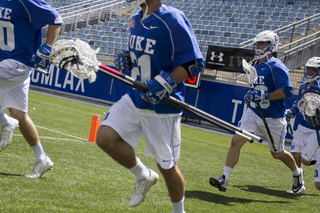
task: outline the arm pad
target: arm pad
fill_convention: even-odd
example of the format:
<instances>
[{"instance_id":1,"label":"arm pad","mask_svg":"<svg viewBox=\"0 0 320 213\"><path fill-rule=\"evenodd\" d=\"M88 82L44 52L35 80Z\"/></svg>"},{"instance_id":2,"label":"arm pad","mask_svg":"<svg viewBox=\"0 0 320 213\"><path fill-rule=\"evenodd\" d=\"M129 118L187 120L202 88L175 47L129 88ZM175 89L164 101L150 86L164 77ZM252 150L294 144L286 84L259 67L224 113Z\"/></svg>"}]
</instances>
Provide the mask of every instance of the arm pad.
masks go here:
<instances>
[{"instance_id":1,"label":"arm pad","mask_svg":"<svg viewBox=\"0 0 320 213\"><path fill-rule=\"evenodd\" d=\"M187 72L188 73L188 77L191 78L192 78L196 76L202 71L204 67L204 63L205 61L201 58L202 59L197 59L193 61L188 62L181 65Z\"/></svg>"},{"instance_id":2,"label":"arm pad","mask_svg":"<svg viewBox=\"0 0 320 213\"><path fill-rule=\"evenodd\" d=\"M291 87L285 87L287 88L282 88L283 91L286 97L287 98L291 97L293 94L293 88Z\"/></svg>"}]
</instances>

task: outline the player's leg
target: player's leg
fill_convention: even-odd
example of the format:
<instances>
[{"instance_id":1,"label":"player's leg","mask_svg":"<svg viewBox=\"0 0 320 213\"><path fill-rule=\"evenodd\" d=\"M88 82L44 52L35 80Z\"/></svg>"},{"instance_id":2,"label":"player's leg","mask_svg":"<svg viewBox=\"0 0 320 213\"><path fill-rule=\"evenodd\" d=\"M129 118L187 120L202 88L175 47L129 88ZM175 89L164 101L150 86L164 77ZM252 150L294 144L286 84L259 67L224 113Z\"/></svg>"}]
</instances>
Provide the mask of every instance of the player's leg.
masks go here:
<instances>
[{"instance_id":1,"label":"player's leg","mask_svg":"<svg viewBox=\"0 0 320 213\"><path fill-rule=\"evenodd\" d=\"M227 190L228 182L234 167L237 163L239 159L242 146L246 143L247 140L237 135L234 135L231 142L231 145L228 152L224 169L223 174L219 177L213 178L209 178L209 183L213 186L224 192ZM257 127L255 119L257 117L252 110L248 109L244 114L241 119L239 123L240 123L240 128L249 132L255 133Z\"/></svg>"},{"instance_id":2,"label":"player's leg","mask_svg":"<svg viewBox=\"0 0 320 213\"><path fill-rule=\"evenodd\" d=\"M158 168L165 180L168 191L172 202L173 208L173 209L172 213L183 213L184 211L184 205L185 187L185 183L184 178L180 170L177 165L176 165L169 169L164 169L157 163Z\"/></svg>"},{"instance_id":3,"label":"player's leg","mask_svg":"<svg viewBox=\"0 0 320 213\"><path fill-rule=\"evenodd\" d=\"M21 133L32 149L35 155L36 159L36 163L32 173L25 176L32 178L39 178L47 171L53 166L53 162L51 160L46 154L39 139L37 130L34 124L31 119L27 113L28 109L28 96L30 79L28 78L24 83L18 86L12 90L4 94L3 95L1 105L8 109L11 116L19 121L19 128Z\"/></svg>"},{"instance_id":4,"label":"player's leg","mask_svg":"<svg viewBox=\"0 0 320 213\"><path fill-rule=\"evenodd\" d=\"M137 146L143 133L139 118L138 120L136 109L130 99L126 96L113 105L102 122L97 133L97 145L117 162L126 168L134 174L137 180L137 186L136 186L129 202L129 206L133 207L141 203L144 199L149 188L157 182L158 178L158 174L145 166L135 154L134 150Z\"/></svg>"},{"instance_id":5,"label":"player's leg","mask_svg":"<svg viewBox=\"0 0 320 213\"><path fill-rule=\"evenodd\" d=\"M268 139L268 143L270 151L273 157L274 158L280 160L292 171L293 177L293 184L292 191L295 193L299 191L303 186L303 170L299 168L298 167L291 153L285 150L284 147L286 131L286 122L285 118L276 118L278 119L271 118L267 118L268 125L274 141L274 144L277 149L277 151L275 152L271 143ZM267 133L262 120L261 119L258 123L261 132L267 139Z\"/></svg>"},{"instance_id":6,"label":"player's leg","mask_svg":"<svg viewBox=\"0 0 320 213\"><path fill-rule=\"evenodd\" d=\"M317 161L314 173L314 184L317 190L318 189L320 192L320 154L318 154L317 157Z\"/></svg>"},{"instance_id":7,"label":"player's leg","mask_svg":"<svg viewBox=\"0 0 320 213\"><path fill-rule=\"evenodd\" d=\"M308 166L313 165L316 163L316 159L319 145L318 146L318 141L315 130L314 129L304 128L304 134L303 147L301 153L301 160L302 164Z\"/></svg>"},{"instance_id":8,"label":"player's leg","mask_svg":"<svg viewBox=\"0 0 320 213\"><path fill-rule=\"evenodd\" d=\"M181 138L181 115L171 117L157 118L148 116L142 118L143 127L146 143L146 156L150 157L152 156L156 158L158 168L165 180L172 204L173 208L172 213L184 213L184 205L185 183L183 176L177 165L179 161L180 156Z\"/></svg>"}]
</instances>

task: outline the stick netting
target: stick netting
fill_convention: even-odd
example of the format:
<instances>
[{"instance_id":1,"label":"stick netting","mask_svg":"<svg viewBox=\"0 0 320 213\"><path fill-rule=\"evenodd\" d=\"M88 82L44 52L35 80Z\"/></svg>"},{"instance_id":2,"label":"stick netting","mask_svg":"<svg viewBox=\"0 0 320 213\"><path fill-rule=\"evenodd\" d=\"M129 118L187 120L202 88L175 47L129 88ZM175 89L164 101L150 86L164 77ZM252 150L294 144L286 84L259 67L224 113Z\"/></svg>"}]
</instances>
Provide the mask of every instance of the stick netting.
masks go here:
<instances>
[{"instance_id":1,"label":"stick netting","mask_svg":"<svg viewBox=\"0 0 320 213\"><path fill-rule=\"evenodd\" d=\"M250 86L254 86L253 85L257 80L258 76L257 75L256 69L254 67L247 63L247 62L244 58L242 62L243 69L245 72L248 79L248 82Z\"/></svg>"},{"instance_id":2,"label":"stick netting","mask_svg":"<svg viewBox=\"0 0 320 213\"><path fill-rule=\"evenodd\" d=\"M95 51L91 48L89 44L83 41L78 39L74 40L60 40L55 43L52 48L52 52L50 56L50 63L57 67L68 71L72 73L76 77L82 79L88 79L90 83L95 81L96 77L96 71L98 71L100 63L97 60Z\"/></svg>"},{"instance_id":3,"label":"stick netting","mask_svg":"<svg viewBox=\"0 0 320 213\"><path fill-rule=\"evenodd\" d=\"M302 98L301 99L298 103L298 107L302 112L306 121L307 121L309 125L313 126L317 126L320 125L320 117L319 113L320 101L320 93L316 91L310 90L308 90L302 94Z\"/></svg>"}]
</instances>

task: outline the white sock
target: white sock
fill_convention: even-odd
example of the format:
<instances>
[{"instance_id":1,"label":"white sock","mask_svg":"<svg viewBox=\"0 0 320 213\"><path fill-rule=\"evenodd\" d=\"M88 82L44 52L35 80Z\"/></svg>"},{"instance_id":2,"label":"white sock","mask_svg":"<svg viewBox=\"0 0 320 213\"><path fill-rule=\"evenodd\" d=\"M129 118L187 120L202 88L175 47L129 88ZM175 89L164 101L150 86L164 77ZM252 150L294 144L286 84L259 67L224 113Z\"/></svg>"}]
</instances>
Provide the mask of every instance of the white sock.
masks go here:
<instances>
[{"instance_id":1,"label":"white sock","mask_svg":"<svg viewBox=\"0 0 320 213\"><path fill-rule=\"evenodd\" d=\"M223 173L225 176L225 180L228 182L229 179L233 170L233 168L226 166L224 168L224 172Z\"/></svg>"},{"instance_id":2,"label":"white sock","mask_svg":"<svg viewBox=\"0 0 320 213\"><path fill-rule=\"evenodd\" d=\"M42 162L46 160L47 156L42 146L41 142L38 142L40 143L35 146L33 146L31 147L36 157L36 162Z\"/></svg>"},{"instance_id":3,"label":"white sock","mask_svg":"<svg viewBox=\"0 0 320 213\"><path fill-rule=\"evenodd\" d=\"M293 172L292 170L292 175L295 176L299 176L300 175L300 171L298 167L296 167L296 168Z\"/></svg>"},{"instance_id":4,"label":"white sock","mask_svg":"<svg viewBox=\"0 0 320 213\"><path fill-rule=\"evenodd\" d=\"M10 118L0 107L0 125L3 126L8 125L10 122Z\"/></svg>"},{"instance_id":5,"label":"white sock","mask_svg":"<svg viewBox=\"0 0 320 213\"><path fill-rule=\"evenodd\" d=\"M172 213L184 213L184 196L181 201L176 203L172 202L172 204L173 208Z\"/></svg>"},{"instance_id":6,"label":"white sock","mask_svg":"<svg viewBox=\"0 0 320 213\"><path fill-rule=\"evenodd\" d=\"M150 175L150 170L142 163L138 157L137 158L137 164L133 167L129 169L132 173L136 176L137 180L142 180L148 178Z\"/></svg>"}]
</instances>

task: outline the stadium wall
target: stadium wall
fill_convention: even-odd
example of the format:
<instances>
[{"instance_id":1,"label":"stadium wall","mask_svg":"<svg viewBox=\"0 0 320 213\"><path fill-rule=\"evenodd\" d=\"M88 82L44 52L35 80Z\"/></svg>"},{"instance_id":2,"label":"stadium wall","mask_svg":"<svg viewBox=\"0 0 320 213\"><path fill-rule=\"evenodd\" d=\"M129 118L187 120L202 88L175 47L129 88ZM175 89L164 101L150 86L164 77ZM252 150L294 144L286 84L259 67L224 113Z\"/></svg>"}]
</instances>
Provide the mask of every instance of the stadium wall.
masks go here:
<instances>
[{"instance_id":1,"label":"stadium wall","mask_svg":"<svg viewBox=\"0 0 320 213\"><path fill-rule=\"evenodd\" d=\"M121 96L125 94L129 87L102 74L97 73L97 78L95 82L89 84L88 80L79 79L75 77L70 73L64 70L61 70L53 66L50 66L50 75L46 76L41 73L34 71L31 76L31 86L44 89L48 91L63 95L67 95L90 100L93 101L107 103L111 104L119 100ZM199 89L191 88L186 88L187 92L186 102L191 105L196 107L233 125L237 125L243 113L246 109L243 98L249 87L230 83L221 82L214 80L202 80ZM286 100L287 108L291 107L297 95ZM292 139L290 135L286 134L288 139ZM184 116L189 117L193 117L185 113ZM298 117L297 120L302 119Z\"/></svg>"}]
</instances>

